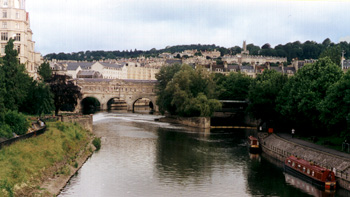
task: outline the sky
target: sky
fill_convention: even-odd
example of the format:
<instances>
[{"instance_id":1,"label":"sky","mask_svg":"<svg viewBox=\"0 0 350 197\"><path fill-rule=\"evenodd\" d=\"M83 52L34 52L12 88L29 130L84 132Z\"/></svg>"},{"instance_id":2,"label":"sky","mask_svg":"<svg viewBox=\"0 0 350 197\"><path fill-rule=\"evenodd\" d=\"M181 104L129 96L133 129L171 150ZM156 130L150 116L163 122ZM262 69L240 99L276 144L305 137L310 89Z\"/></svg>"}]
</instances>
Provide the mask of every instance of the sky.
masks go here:
<instances>
[{"instance_id":1,"label":"sky","mask_svg":"<svg viewBox=\"0 0 350 197\"><path fill-rule=\"evenodd\" d=\"M350 41L350 0L253 0L26 0L26 9L30 14L31 28L34 34L33 39L36 43L35 50L45 55L49 53L56 53L63 52L67 53L91 50L149 50L153 48L162 49L168 46L187 44L213 44L225 47L242 46L243 40L261 46L267 42L272 46L297 41L304 42L308 40L320 42L328 38L333 42Z\"/></svg>"}]
</instances>

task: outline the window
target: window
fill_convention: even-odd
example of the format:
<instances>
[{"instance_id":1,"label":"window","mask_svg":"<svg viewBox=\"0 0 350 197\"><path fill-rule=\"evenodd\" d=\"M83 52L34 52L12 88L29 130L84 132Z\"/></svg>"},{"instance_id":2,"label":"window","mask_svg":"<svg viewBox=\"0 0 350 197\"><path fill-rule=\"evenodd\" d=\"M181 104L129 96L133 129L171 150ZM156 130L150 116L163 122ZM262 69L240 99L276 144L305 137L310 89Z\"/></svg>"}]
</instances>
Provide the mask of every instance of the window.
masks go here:
<instances>
[{"instance_id":1,"label":"window","mask_svg":"<svg viewBox=\"0 0 350 197\"><path fill-rule=\"evenodd\" d=\"M8 39L8 33L6 32L2 32L1 35L1 40L3 41L7 41Z\"/></svg>"},{"instance_id":2,"label":"window","mask_svg":"<svg viewBox=\"0 0 350 197\"><path fill-rule=\"evenodd\" d=\"M15 40L16 41L21 41L21 34L20 33L16 33Z\"/></svg>"},{"instance_id":3,"label":"window","mask_svg":"<svg viewBox=\"0 0 350 197\"><path fill-rule=\"evenodd\" d=\"M7 11L3 11L3 18L7 18Z\"/></svg>"},{"instance_id":4,"label":"window","mask_svg":"<svg viewBox=\"0 0 350 197\"><path fill-rule=\"evenodd\" d=\"M2 28L6 29L7 27L7 22L3 22L2 24Z\"/></svg>"},{"instance_id":5,"label":"window","mask_svg":"<svg viewBox=\"0 0 350 197\"><path fill-rule=\"evenodd\" d=\"M20 16L19 12L16 12L16 19L19 19L20 17Z\"/></svg>"},{"instance_id":6,"label":"window","mask_svg":"<svg viewBox=\"0 0 350 197\"><path fill-rule=\"evenodd\" d=\"M8 0L4 0L3 4L5 8L6 7L8 6Z\"/></svg>"},{"instance_id":7,"label":"window","mask_svg":"<svg viewBox=\"0 0 350 197\"><path fill-rule=\"evenodd\" d=\"M17 28L15 29L19 29L19 23L16 23L15 27Z\"/></svg>"},{"instance_id":8,"label":"window","mask_svg":"<svg viewBox=\"0 0 350 197\"><path fill-rule=\"evenodd\" d=\"M15 49L16 49L19 55L21 52L21 45L17 45Z\"/></svg>"},{"instance_id":9,"label":"window","mask_svg":"<svg viewBox=\"0 0 350 197\"><path fill-rule=\"evenodd\" d=\"M1 54L5 54L5 46L7 45L3 44L1 46Z\"/></svg>"}]
</instances>

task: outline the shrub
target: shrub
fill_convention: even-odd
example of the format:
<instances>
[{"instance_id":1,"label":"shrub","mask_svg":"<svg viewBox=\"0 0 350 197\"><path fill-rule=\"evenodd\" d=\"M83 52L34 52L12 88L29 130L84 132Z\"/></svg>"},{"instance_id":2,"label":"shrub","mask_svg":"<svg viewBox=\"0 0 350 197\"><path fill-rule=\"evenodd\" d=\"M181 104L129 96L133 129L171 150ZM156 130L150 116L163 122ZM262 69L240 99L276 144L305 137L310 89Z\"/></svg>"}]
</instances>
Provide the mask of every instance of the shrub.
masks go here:
<instances>
[{"instance_id":1,"label":"shrub","mask_svg":"<svg viewBox=\"0 0 350 197\"><path fill-rule=\"evenodd\" d=\"M94 143L92 144L96 147L96 151L98 151L101 147L101 139L96 137L95 137L92 143Z\"/></svg>"},{"instance_id":2,"label":"shrub","mask_svg":"<svg viewBox=\"0 0 350 197\"><path fill-rule=\"evenodd\" d=\"M3 124L0 123L0 137L4 137L9 139L13 137L13 134L11 129L9 125Z\"/></svg>"},{"instance_id":3,"label":"shrub","mask_svg":"<svg viewBox=\"0 0 350 197\"><path fill-rule=\"evenodd\" d=\"M30 122L27 120L26 116L21 113L16 112L18 111L13 111L9 110L9 111L5 113L5 123L10 126L11 130L18 135L21 135L26 134L27 131L30 125Z\"/></svg>"}]
</instances>

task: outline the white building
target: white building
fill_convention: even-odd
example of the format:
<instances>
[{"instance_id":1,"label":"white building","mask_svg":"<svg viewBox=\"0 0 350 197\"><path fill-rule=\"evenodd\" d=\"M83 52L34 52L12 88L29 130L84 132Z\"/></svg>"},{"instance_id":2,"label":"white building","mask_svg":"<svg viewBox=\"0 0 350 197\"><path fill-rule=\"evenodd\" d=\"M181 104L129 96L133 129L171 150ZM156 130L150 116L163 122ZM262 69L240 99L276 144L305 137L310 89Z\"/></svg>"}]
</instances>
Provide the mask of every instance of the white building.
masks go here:
<instances>
[{"instance_id":1,"label":"white building","mask_svg":"<svg viewBox=\"0 0 350 197\"><path fill-rule=\"evenodd\" d=\"M15 40L14 45L17 50L19 54L18 56L20 63L24 64L30 76L36 77L37 68L42 62L42 58L40 54L34 51L35 43L32 39L33 32L31 31L30 26L29 13L25 9L25 0L0 0L0 32L1 36L0 40L1 48L0 55L3 56L5 55L5 47L9 39L12 38Z\"/></svg>"}]
</instances>

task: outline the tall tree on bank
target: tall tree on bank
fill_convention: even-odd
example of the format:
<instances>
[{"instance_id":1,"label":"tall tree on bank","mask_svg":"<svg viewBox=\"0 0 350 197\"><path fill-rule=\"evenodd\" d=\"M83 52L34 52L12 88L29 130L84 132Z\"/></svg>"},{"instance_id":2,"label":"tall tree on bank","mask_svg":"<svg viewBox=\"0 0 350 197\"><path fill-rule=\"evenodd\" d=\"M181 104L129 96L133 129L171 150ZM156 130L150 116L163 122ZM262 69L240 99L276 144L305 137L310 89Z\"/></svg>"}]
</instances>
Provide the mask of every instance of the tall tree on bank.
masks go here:
<instances>
[{"instance_id":1,"label":"tall tree on bank","mask_svg":"<svg viewBox=\"0 0 350 197\"><path fill-rule=\"evenodd\" d=\"M157 92L158 96L158 104L160 108L174 115L185 116L189 117L192 116L205 116L203 117L211 116L215 110L221 108L221 104L217 100L213 98L215 94L215 84L210 75L204 68L198 67L195 69L187 65L182 65L180 70L174 74L172 73L166 74L166 72L173 71L169 69L165 69L161 76L174 76L169 80L167 84L160 85L158 86L166 89L161 89ZM160 83L165 82L159 79L163 79L158 74L157 77ZM165 102L159 99L161 98L167 99Z\"/></svg>"},{"instance_id":2,"label":"tall tree on bank","mask_svg":"<svg viewBox=\"0 0 350 197\"><path fill-rule=\"evenodd\" d=\"M41 76L43 81L48 82L49 82L52 76L52 71L50 67L50 64L47 62L43 62L45 63L42 63L38 69L38 72L40 76Z\"/></svg>"},{"instance_id":3,"label":"tall tree on bank","mask_svg":"<svg viewBox=\"0 0 350 197\"><path fill-rule=\"evenodd\" d=\"M5 52L6 54L3 58L2 66L0 66L0 71L3 76L0 80L3 85L4 85L6 90L3 95L5 108L8 110L18 110L18 107L22 104L26 97L28 92L28 89L32 80L26 72L25 66L20 63L17 57L18 55L17 50L14 49L13 39L10 39L7 44L5 48Z\"/></svg>"},{"instance_id":4,"label":"tall tree on bank","mask_svg":"<svg viewBox=\"0 0 350 197\"><path fill-rule=\"evenodd\" d=\"M262 74L257 76L257 78L253 80L249 89L249 102L248 110L255 119L260 119L265 122L272 120L279 120L280 114L276 109L276 100L280 92L288 80L287 76L274 70L265 70Z\"/></svg>"},{"instance_id":5,"label":"tall tree on bank","mask_svg":"<svg viewBox=\"0 0 350 197\"><path fill-rule=\"evenodd\" d=\"M171 105L172 96L170 93L165 90L167 85L173 78L176 73L181 70L181 65L179 64L174 64L176 65L166 66L162 67L158 73L156 74L156 78L158 82L156 86L157 90L157 104L159 107L159 111L163 114L167 111L172 114L175 113L176 110L172 104Z\"/></svg>"},{"instance_id":6,"label":"tall tree on bank","mask_svg":"<svg viewBox=\"0 0 350 197\"><path fill-rule=\"evenodd\" d=\"M51 90L54 95L55 115L58 115L59 110L65 105L70 105L74 107L78 104L78 100L82 97L81 88L76 85L75 85L73 81L69 81L69 77L66 75L62 75L54 74L50 82L50 86Z\"/></svg>"},{"instance_id":7,"label":"tall tree on bank","mask_svg":"<svg viewBox=\"0 0 350 197\"><path fill-rule=\"evenodd\" d=\"M319 108L321 112L320 120L326 123L328 131L338 132L345 131L347 127L348 122L350 119L350 72L345 73L341 79L334 84L329 87L327 91L327 95L320 105ZM348 131L346 135L350 135Z\"/></svg>"},{"instance_id":8,"label":"tall tree on bank","mask_svg":"<svg viewBox=\"0 0 350 197\"><path fill-rule=\"evenodd\" d=\"M325 131L325 125L323 121L320 121L320 117L321 113L320 108L322 102L326 95L328 88L338 81L342 75L342 70L328 58L323 58L313 64L308 64L300 69L295 76L290 79L283 89L278 97L278 101L277 108L285 118L289 118L294 125L292 126L300 128L298 130L303 130L305 134L310 134L314 131L317 132Z\"/></svg>"},{"instance_id":9,"label":"tall tree on bank","mask_svg":"<svg viewBox=\"0 0 350 197\"><path fill-rule=\"evenodd\" d=\"M25 101L20 108L20 111L35 115L50 114L55 110L54 101L53 99L54 97L50 89L49 85L43 82L37 81L32 81Z\"/></svg>"}]
</instances>

